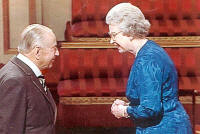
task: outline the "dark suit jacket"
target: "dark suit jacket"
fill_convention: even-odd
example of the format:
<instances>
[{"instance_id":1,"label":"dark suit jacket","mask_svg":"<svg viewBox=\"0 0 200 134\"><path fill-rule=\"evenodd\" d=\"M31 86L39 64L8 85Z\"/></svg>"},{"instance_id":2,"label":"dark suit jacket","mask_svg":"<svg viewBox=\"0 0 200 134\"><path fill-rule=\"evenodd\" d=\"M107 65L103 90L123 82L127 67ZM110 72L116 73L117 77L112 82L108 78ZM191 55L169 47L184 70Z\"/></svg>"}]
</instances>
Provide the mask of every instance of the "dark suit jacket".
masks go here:
<instances>
[{"instance_id":1,"label":"dark suit jacket","mask_svg":"<svg viewBox=\"0 0 200 134\"><path fill-rule=\"evenodd\" d=\"M20 60L14 56L0 71L0 134L54 134L54 127L56 119L56 106L54 101L49 90L47 94L46 94L42 86L32 70L25 64Z\"/></svg>"}]
</instances>

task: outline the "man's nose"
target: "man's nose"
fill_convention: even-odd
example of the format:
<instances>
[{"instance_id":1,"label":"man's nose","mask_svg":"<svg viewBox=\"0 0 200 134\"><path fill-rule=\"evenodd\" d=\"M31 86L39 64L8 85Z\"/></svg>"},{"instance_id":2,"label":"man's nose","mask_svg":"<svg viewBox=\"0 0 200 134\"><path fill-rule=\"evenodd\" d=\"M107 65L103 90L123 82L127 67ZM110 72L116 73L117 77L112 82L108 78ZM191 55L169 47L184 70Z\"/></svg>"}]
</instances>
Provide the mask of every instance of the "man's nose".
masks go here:
<instances>
[{"instance_id":1,"label":"man's nose","mask_svg":"<svg viewBox=\"0 0 200 134\"><path fill-rule=\"evenodd\" d=\"M59 56L59 52L58 49L56 49L55 56Z\"/></svg>"},{"instance_id":2,"label":"man's nose","mask_svg":"<svg viewBox=\"0 0 200 134\"><path fill-rule=\"evenodd\" d=\"M112 38L110 40L110 44L113 44L114 42Z\"/></svg>"}]
</instances>

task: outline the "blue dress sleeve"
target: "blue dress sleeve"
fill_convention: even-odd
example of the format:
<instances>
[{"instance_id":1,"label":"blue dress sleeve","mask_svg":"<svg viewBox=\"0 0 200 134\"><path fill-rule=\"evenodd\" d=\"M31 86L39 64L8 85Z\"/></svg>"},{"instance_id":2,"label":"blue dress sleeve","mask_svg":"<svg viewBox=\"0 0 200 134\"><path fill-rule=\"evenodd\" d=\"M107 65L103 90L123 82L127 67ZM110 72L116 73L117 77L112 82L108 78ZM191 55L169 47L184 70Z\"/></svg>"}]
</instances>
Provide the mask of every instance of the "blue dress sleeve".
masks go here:
<instances>
[{"instance_id":1,"label":"blue dress sleeve","mask_svg":"<svg viewBox=\"0 0 200 134\"><path fill-rule=\"evenodd\" d=\"M137 119L146 119L156 117L162 114L162 103L161 96L162 92L161 87L162 83L162 68L158 61L153 61L149 58L148 57L145 61L144 59L136 63L136 65L134 69L134 75L130 77L134 77L132 82L135 84L134 89L130 89L133 90L137 90L137 91L139 98L139 105L133 106L135 105L130 106L127 108L127 112L129 115L130 116Z\"/></svg>"}]
</instances>

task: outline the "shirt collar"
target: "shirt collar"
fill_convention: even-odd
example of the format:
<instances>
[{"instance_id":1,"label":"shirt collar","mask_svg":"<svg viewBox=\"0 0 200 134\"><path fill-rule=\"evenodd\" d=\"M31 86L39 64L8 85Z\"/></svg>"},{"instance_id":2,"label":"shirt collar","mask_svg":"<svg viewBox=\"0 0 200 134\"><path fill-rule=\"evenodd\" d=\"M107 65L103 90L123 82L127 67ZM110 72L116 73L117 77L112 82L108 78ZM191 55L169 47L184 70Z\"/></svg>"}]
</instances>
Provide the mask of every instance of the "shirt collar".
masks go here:
<instances>
[{"instance_id":1,"label":"shirt collar","mask_svg":"<svg viewBox=\"0 0 200 134\"><path fill-rule=\"evenodd\" d=\"M41 75L42 75L42 74L38 67L29 59L25 56L20 53L17 55L17 58L21 60L23 62L30 67L36 76L37 77Z\"/></svg>"},{"instance_id":2,"label":"shirt collar","mask_svg":"<svg viewBox=\"0 0 200 134\"><path fill-rule=\"evenodd\" d=\"M136 51L135 57L136 57L138 53L141 49L148 41L147 39L144 44L139 47L138 48Z\"/></svg>"}]
</instances>

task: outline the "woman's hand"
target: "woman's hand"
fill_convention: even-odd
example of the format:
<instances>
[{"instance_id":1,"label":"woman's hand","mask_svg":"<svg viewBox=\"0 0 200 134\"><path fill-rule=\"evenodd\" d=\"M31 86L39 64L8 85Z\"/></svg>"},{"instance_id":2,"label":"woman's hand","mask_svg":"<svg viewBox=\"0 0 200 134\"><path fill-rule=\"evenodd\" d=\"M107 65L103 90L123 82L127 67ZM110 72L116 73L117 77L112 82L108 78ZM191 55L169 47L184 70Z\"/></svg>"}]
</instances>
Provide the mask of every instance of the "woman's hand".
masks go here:
<instances>
[{"instance_id":1,"label":"woman's hand","mask_svg":"<svg viewBox=\"0 0 200 134\"><path fill-rule=\"evenodd\" d=\"M113 102L117 105L126 105L126 102L122 100L118 99L117 99Z\"/></svg>"},{"instance_id":2,"label":"woman's hand","mask_svg":"<svg viewBox=\"0 0 200 134\"><path fill-rule=\"evenodd\" d=\"M127 107L128 107L126 102L122 100L116 99L118 100L115 100L111 107L111 112L116 118L127 117L128 117L127 111Z\"/></svg>"}]
</instances>

